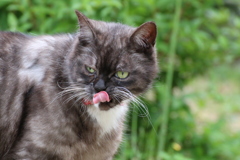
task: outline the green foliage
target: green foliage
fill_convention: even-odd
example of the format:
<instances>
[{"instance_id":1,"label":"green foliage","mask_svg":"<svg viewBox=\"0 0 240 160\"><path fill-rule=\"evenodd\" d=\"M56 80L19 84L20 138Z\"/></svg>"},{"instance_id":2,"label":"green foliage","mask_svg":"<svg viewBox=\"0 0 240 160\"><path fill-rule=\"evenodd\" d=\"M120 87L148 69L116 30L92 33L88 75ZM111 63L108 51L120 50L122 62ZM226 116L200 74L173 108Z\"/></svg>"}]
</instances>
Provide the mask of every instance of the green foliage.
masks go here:
<instances>
[{"instance_id":1,"label":"green foliage","mask_svg":"<svg viewBox=\"0 0 240 160\"><path fill-rule=\"evenodd\" d=\"M178 95L173 94L176 89L184 88L193 78L207 73L208 70L224 63L229 65L238 62L240 57L240 27L239 10L235 8L240 6L238 0L225 1L221 0L182 0L180 21L177 36L177 42L173 58L169 57L171 42L171 36L173 31L175 8L177 0L81 0L56 1L42 0L0 0L0 30L6 30L23 32L33 34L54 34L66 32L73 32L77 30L77 20L74 10L78 10L82 12L87 16L93 19L108 21L115 21L134 26L137 26L147 21L155 21L158 27L157 48L161 72L151 91L146 94L147 100L144 101L149 110L151 118L139 116L146 114L133 107L128 124L130 128L127 132L119 153L116 158L118 160L152 160L156 159L169 160L214 160L216 159L223 160L227 159L236 160L240 159L238 154L240 145L235 139L239 139L240 135L236 134L229 135L224 129L225 121L221 121L210 124L200 131L198 129L198 125L186 99L196 95ZM171 97L169 111L166 116L168 120L167 134L164 138L166 142L164 148L164 152L159 153L159 137L163 114L163 103L168 96L166 92L166 76L170 71L167 70L169 63L167 63L170 58L174 61L173 72L173 80L170 90ZM220 101L223 98L217 92L206 92L205 97L212 96ZM198 98L199 106L206 101ZM234 106L240 106L237 102ZM223 72L223 77L226 73L227 72Z\"/></svg>"}]
</instances>

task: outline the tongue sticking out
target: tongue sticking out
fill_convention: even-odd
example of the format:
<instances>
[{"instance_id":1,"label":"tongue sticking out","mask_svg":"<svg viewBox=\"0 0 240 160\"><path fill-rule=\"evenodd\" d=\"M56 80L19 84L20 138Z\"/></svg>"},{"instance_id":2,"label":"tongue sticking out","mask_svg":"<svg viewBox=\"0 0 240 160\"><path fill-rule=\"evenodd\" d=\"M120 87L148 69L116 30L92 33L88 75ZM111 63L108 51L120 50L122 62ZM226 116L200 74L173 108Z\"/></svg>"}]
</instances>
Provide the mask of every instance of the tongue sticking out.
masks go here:
<instances>
[{"instance_id":1,"label":"tongue sticking out","mask_svg":"<svg viewBox=\"0 0 240 160\"><path fill-rule=\"evenodd\" d=\"M102 92L99 92L95 94L94 93L93 100L91 101L83 100L83 103L86 105L91 105L96 104L102 102L109 102L110 100L108 93L104 91L100 91Z\"/></svg>"},{"instance_id":2,"label":"tongue sticking out","mask_svg":"<svg viewBox=\"0 0 240 160\"><path fill-rule=\"evenodd\" d=\"M108 93L104 91L103 91L96 93L93 97L93 103L95 104L101 102L109 102L110 100Z\"/></svg>"}]
</instances>

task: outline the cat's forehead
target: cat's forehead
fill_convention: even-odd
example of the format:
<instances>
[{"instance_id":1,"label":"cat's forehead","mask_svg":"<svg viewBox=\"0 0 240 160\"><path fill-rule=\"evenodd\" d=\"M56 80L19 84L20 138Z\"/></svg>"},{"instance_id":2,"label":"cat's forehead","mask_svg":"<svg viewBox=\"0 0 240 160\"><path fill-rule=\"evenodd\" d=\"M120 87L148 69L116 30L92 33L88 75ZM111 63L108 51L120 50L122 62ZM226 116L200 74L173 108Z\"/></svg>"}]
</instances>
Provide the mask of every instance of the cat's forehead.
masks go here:
<instances>
[{"instance_id":1,"label":"cat's forehead","mask_svg":"<svg viewBox=\"0 0 240 160\"><path fill-rule=\"evenodd\" d=\"M98 59L96 54L93 52L85 52L84 54L80 54L80 57L77 58L79 58L78 61L83 61L86 65L90 66L94 66L97 62Z\"/></svg>"},{"instance_id":2,"label":"cat's forehead","mask_svg":"<svg viewBox=\"0 0 240 160\"><path fill-rule=\"evenodd\" d=\"M129 35L133 33L136 28L119 23L111 22L106 22L91 20L92 25L93 23L94 31L97 33L99 33L108 35L113 34L111 35L124 36ZM108 34L109 33L111 34Z\"/></svg>"},{"instance_id":3,"label":"cat's forehead","mask_svg":"<svg viewBox=\"0 0 240 160\"><path fill-rule=\"evenodd\" d=\"M103 72L108 74L109 72L113 72L117 70L127 70L130 68L135 68L134 65L131 54L128 53L127 50L119 50L115 48L109 49L103 48L99 47L101 48L89 49L91 48L84 50L86 51L81 54L80 53L79 61L80 61L87 66L92 67L96 69L100 72L103 73Z\"/></svg>"},{"instance_id":4,"label":"cat's forehead","mask_svg":"<svg viewBox=\"0 0 240 160\"><path fill-rule=\"evenodd\" d=\"M120 48L125 46L128 40L132 34L134 32L135 28L124 25L123 24L110 22L111 23L101 22L96 22L96 24L94 27L94 29L98 43L101 45L108 46L109 44L109 47Z\"/></svg>"}]
</instances>

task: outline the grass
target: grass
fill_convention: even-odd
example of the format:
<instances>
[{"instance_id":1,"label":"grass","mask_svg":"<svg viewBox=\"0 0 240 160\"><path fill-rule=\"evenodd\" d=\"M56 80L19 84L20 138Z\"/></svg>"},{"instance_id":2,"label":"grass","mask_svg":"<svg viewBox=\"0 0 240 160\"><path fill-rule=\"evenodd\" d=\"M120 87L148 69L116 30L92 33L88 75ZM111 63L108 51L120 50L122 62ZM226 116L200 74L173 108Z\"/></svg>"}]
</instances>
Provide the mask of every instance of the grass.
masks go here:
<instances>
[{"instance_id":1,"label":"grass","mask_svg":"<svg viewBox=\"0 0 240 160\"><path fill-rule=\"evenodd\" d=\"M223 65L212 69L202 77L195 78L184 88L182 94L189 96L186 100L190 107L197 121L202 124L201 127L203 127L209 123L215 123L218 121L224 120L226 123L226 129L235 132L240 132L240 75L239 68L240 70L240 65L230 66Z\"/></svg>"},{"instance_id":2,"label":"grass","mask_svg":"<svg viewBox=\"0 0 240 160\"><path fill-rule=\"evenodd\" d=\"M240 147L240 104L240 65L224 65L224 64L211 69L203 76L199 77L193 79L189 84L185 86L183 90L176 90L174 95L186 97L185 101L190 108L195 120L197 134L204 138L208 142L204 143L207 144L211 147L209 151L209 155L213 157L219 156L219 160L231 159L232 160L240 160L240 152L238 151Z\"/></svg>"},{"instance_id":3,"label":"grass","mask_svg":"<svg viewBox=\"0 0 240 160\"><path fill-rule=\"evenodd\" d=\"M221 65L211 69L202 76L193 78L182 90L178 89L174 89L174 97L182 100L189 106L192 119L188 120L192 124L194 125L194 131L190 129L188 125L179 121L175 124L187 132L182 132L173 126L168 126L168 128L174 128L178 131L172 135L177 137L192 131L191 146L187 147L186 139L183 141L174 141L166 151L161 153L161 160L229 160L240 160L240 155L239 151L240 145L240 98L240 71L240 65ZM154 131L153 126L144 124L145 123L149 123L146 117L140 117L140 112L135 109L133 109L131 113L131 121L121 147L119 155L114 160L160 160L160 158L155 158L157 149L156 148L160 135ZM186 112L180 110L174 113L179 115L169 115L172 116L181 116L185 117ZM159 119L152 115L152 121L154 124L154 120ZM153 96L151 91L146 97ZM146 128L143 126L149 126Z\"/></svg>"}]
</instances>

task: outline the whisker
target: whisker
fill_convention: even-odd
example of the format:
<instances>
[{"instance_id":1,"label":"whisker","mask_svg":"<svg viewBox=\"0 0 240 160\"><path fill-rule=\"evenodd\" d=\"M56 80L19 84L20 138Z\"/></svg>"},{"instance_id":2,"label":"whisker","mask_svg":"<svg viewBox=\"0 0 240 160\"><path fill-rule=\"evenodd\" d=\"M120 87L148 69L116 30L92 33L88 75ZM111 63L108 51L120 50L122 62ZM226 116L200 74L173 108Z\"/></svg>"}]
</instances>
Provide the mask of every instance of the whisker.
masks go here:
<instances>
[{"instance_id":1,"label":"whisker","mask_svg":"<svg viewBox=\"0 0 240 160\"><path fill-rule=\"evenodd\" d=\"M127 89L123 87L116 87L116 88L118 95L116 95L122 99L130 99L131 101L132 106L138 108L141 112L145 113L142 116L146 117L148 120L150 124L154 130L155 133L157 133L151 121L151 119L150 114L148 109L142 100L138 97L133 94Z\"/></svg>"},{"instance_id":2,"label":"whisker","mask_svg":"<svg viewBox=\"0 0 240 160\"><path fill-rule=\"evenodd\" d=\"M70 83L73 83L69 86L64 88L65 87L60 86L59 82L57 82L58 87L61 89L62 89L62 91L58 93L51 103L49 105L51 104L58 99L63 97L64 96L69 94L69 97L63 101L63 103L67 103L76 98L77 98L77 101L82 100L80 99L84 98L84 95L86 91L86 89L72 82ZM68 83L67 81L66 83Z\"/></svg>"},{"instance_id":3,"label":"whisker","mask_svg":"<svg viewBox=\"0 0 240 160\"><path fill-rule=\"evenodd\" d=\"M81 95L84 95L84 93L78 94L74 93L76 94L74 94L65 100L64 102L67 103L74 99L78 97L81 99L84 97Z\"/></svg>"},{"instance_id":4,"label":"whisker","mask_svg":"<svg viewBox=\"0 0 240 160\"><path fill-rule=\"evenodd\" d=\"M113 94L113 98L116 99L120 104L121 101L118 96L117 94ZM121 98L121 97L120 96L120 98Z\"/></svg>"},{"instance_id":5,"label":"whisker","mask_svg":"<svg viewBox=\"0 0 240 160\"><path fill-rule=\"evenodd\" d=\"M76 99L72 106L73 106L81 100L84 98L82 96L78 96L80 97Z\"/></svg>"}]
</instances>

